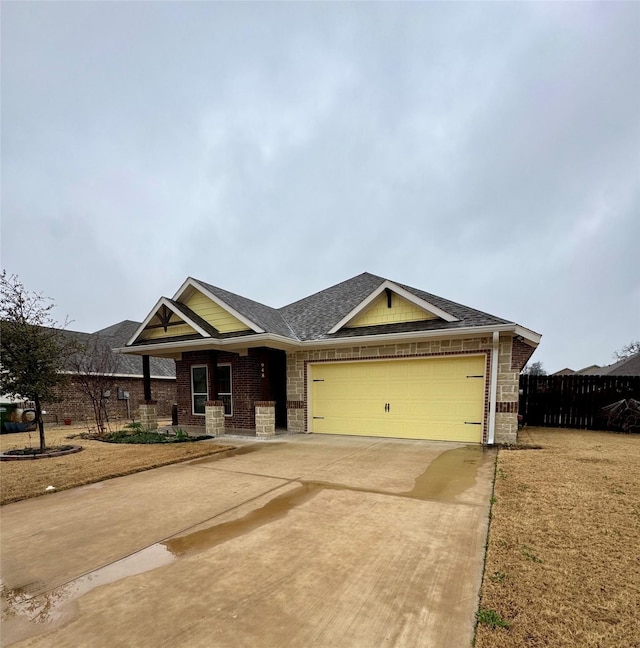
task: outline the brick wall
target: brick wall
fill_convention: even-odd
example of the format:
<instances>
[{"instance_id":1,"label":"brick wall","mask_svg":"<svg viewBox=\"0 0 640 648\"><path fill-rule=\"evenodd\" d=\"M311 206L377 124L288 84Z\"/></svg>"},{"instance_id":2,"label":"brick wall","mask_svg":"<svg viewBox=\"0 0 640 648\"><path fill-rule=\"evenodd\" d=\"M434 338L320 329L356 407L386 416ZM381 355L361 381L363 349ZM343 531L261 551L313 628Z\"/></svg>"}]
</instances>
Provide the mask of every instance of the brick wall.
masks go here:
<instances>
[{"instance_id":1,"label":"brick wall","mask_svg":"<svg viewBox=\"0 0 640 648\"><path fill-rule=\"evenodd\" d=\"M51 402L43 404L43 408L47 413L44 421L50 423L61 422L65 418L69 418L76 423L87 419L90 423L93 419L93 410L90 400L80 389L76 380L72 377L67 385L57 389L58 396L62 398L62 402ZM143 378L122 378L118 377L113 379L113 385L110 396L107 402L107 410L110 421L127 420L127 404L126 400L118 400L117 395L118 388L128 391L130 396L129 400L130 418L138 418L138 405L144 400L143 383ZM176 379L151 379L152 398L157 401L157 413L159 417L170 417L172 405L176 402Z\"/></svg>"},{"instance_id":2,"label":"brick wall","mask_svg":"<svg viewBox=\"0 0 640 648\"><path fill-rule=\"evenodd\" d=\"M519 371L520 373L536 349L517 339L513 339L512 358L512 369Z\"/></svg>"},{"instance_id":3,"label":"brick wall","mask_svg":"<svg viewBox=\"0 0 640 648\"><path fill-rule=\"evenodd\" d=\"M230 364L232 377L232 416L225 416L225 426L246 429L255 429L255 401L261 400L261 373L260 362L256 351L252 349L247 357L227 352L212 353L208 351L182 353L182 360L176 362L178 417L179 424L188 425L205 425L205 415L192 415L191 392L191 365L207 365L209 374L209 386L211 392L212 386L212 378L217 355L217 364ZM209 398L213 399L218 395L210 393Z\"/></svg>"},{"instance_id":4,"label":"brick wall","mask_svg":"<svg viewBox=\"0 0 640 648\"><path fill-rule=\"evenodd\" d=\"M489 336L472 338L430 341L369 346L358 346L308 351L300 351L287 354L287 389L289 432L308 432L307 409L307 366L309 362L382 358L421 357L441 357L445 355L458 355L470 352L484 352L486 356L485 418L483 435L486 441L488 425L490 360L492 349L492 341ZM499 342L497 400L499 412L496 416L495 443L516 441L517 432L518 371L512 369L512 348L514 340L511 336L502 336Z\"/></svg>"}]
</instances>

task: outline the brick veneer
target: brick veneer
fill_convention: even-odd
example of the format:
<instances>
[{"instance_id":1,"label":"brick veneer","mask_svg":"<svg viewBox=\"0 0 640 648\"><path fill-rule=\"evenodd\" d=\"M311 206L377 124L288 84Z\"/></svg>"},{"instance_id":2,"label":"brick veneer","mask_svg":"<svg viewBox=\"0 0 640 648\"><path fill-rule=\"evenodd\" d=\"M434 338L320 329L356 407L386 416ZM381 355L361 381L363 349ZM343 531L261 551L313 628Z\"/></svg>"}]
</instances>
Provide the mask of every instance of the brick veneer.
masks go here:
<instances>
[{"instance_id":1,"label":"brick veneer","mask_svg":"<svg viewBox=\"0 0 640 648\"><path fill-rule=\"evenodd\" d=\"M511 368L519 372L520 373L536 349L517 339L514 339L513 342Z\"/></svg>"},{"instance_id":2,"label":"brick veneer","mask_svg":"<svg viewBox=\"0 0 640 648\"><path fill-rule=\"evenodd\" d=\"M287 353L287 376L288 428L290 432L308 432L307 409L307 365L311 362L334 362L343 360L386 359L414 357L439 357L483 352L486 358L485 411L483 430L483 438L486 442L488 424L490 376L490 361L492 350L492 341L490 337L477 337L471 338L381 345L359 346ZM518 370L512 369L512 355L513 343L518 341L509 336L501 336L499 341L498 352L497 407L495 429L495 442L515 442L517 433ZM518 352L523 356L523 350L518 348ZM303 410L298 406L303 403Z\"/></svg>"},{"instance_id":3,"label":"brick veneer","mask_svg":"<svg viewBox=\"0 0 640 648\"><path fill-rule=\"evenodd\" d=\"M57 389L57 396L63 400L59 402L47 402L42 405L47 414L44 422L61 422L66 418L71 418L75 422L87 420L91 422L93 418L93 410L90 400L80 389L75 378L71 377L69 384ZM129 377L125 378L114 377L110 396L107 402L107 412L111 421L120 420L127 420L127 404L125 400L118 400L117 395L118 387L130 393L129 406L131 418L138 418L138 405L144 400L143 382L142 378ZM176 401L176 379L151 379L152 398L157 401L157 413L159 417L170 417L172 406Z\"/></svg>"},{"instance_id":4,"label":"brick veneer","mask_svg":"<svg viewBox=\"0 0 640 648\"><path fill-rule=\"evenodd\" d=\"M205 425L205 415L192 415L191 396L191 365L204 365L208 366L210 389L215 364L231 364L232 384L232 416L225 416L225 426L243 429L255 429L255 401L259 400L261 395L261 371L259 358L254 350L250 350L249 355L245 356L227 352L218 352L217 356L208 351L182 353L182 360L176 361L178 417L179 424L188 425ZM218 395L210 393L208 398L212 398Z\"/></svg>"}]
</instances>

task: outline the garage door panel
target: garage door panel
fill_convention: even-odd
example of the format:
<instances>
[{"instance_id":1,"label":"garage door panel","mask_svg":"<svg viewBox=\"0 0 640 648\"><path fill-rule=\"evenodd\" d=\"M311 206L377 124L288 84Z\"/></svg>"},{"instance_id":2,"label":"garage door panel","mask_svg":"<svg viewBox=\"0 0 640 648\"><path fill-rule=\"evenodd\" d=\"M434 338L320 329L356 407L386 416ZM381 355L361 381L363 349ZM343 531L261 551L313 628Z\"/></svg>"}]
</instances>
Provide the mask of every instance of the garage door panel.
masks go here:
<instances>
[{"instance_id":1,"label":"garage door panel","mask_svg":"<svg viewBox=\"0 0 640 648\"><path fill-rule=\"evenodd\" d=\"M452 358L325 363L310 366L311 388L310 401L311 431L330 434L345 434L481 442L482 438L482 424L484 408L484 384L485 356L462 357ZM385 411L385 403L389 403L389 411Z\"/></svg>"}]
</instances>

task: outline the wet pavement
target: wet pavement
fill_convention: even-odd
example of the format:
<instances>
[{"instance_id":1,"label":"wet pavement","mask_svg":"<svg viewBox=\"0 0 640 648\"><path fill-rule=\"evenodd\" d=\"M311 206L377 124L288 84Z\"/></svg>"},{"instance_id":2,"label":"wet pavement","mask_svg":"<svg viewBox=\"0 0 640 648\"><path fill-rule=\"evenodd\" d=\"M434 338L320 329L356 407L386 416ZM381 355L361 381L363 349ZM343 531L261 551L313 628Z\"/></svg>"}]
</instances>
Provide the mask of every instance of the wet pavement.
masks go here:
<instances>
[{"instance_id":1,"label":"wet pavement","mask_svg":"<svg viewBox=\"0 0 640 648\"><path fill-rule=\"evenodd\" d=\"M381 646L470 646L480 583L495 454L478 446L417 441L305 435L243 445L234 451L5 506L2 510L2 645L47 646Z\"/></svg>"}]
</instances>

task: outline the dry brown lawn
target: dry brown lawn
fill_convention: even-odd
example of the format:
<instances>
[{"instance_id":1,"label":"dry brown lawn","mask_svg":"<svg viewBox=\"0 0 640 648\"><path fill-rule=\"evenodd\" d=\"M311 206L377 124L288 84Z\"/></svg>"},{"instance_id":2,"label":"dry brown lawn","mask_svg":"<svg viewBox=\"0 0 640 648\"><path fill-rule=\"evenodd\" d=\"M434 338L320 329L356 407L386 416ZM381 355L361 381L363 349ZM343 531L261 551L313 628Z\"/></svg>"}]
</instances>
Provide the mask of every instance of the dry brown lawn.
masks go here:
<instances>
[{"instance_id":1,"label":"dry brown lawn","mask_svg":"<svg viewBox=\"0 0 640 648\"><path fill-rule=\"evenodd\" d=\"M586 431L533 428L521 433L520 442L543 445L541 450L499 450L493 509L480 607L495 611L511 625L508 629L478 626L475 648L551 647L602 648L631 648L640 646L640 436Z\"/></svg>"},{"instance_id":2,"label":"dry brown lawn","mask_svg":"<svg viewBox=\"0 0 640 648\"><path fill-rule=\"evenodd\" d=\"M53 446L70 444L81 445L84 449L79 453L50 459L7 461L0 463L0 505L44 494L50 484L58 490L62 490L173 463L204 456L230 449L232 445L216 443L209 440L189 443L149 445L127 445L80 439L68 440L67 435L87 431L86 427L64 426L45 428L47 446ZM38 432L32 432L30 436L26 433L6 434L0 435L0 450L30 446L38 446Z\"/></svg>"}]
</instances>

